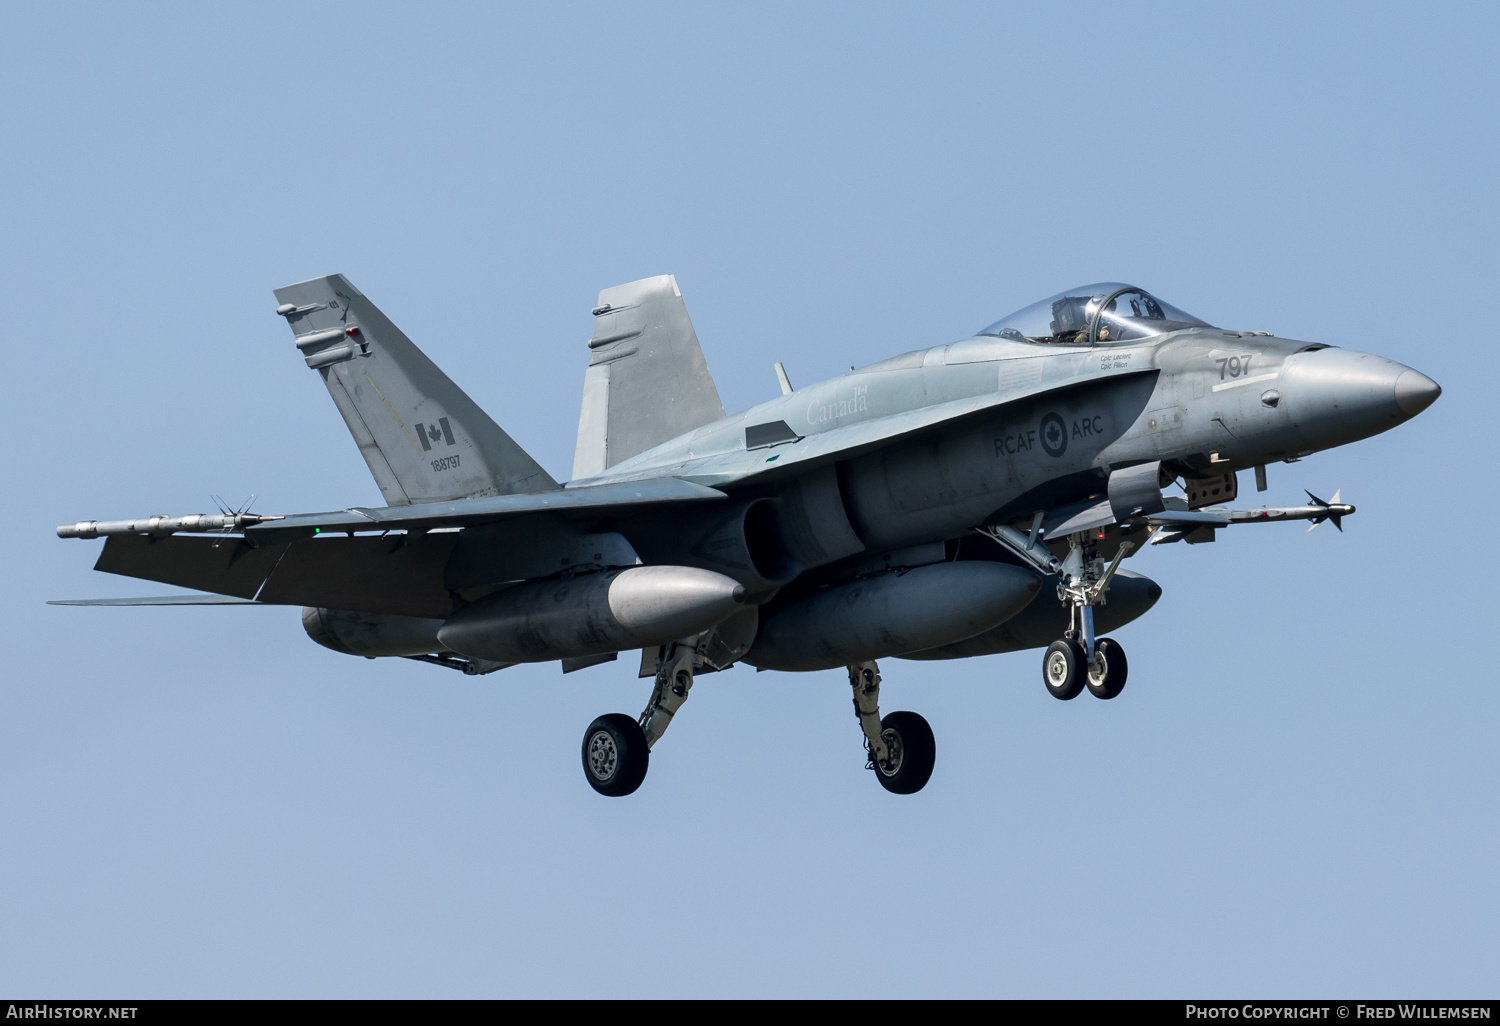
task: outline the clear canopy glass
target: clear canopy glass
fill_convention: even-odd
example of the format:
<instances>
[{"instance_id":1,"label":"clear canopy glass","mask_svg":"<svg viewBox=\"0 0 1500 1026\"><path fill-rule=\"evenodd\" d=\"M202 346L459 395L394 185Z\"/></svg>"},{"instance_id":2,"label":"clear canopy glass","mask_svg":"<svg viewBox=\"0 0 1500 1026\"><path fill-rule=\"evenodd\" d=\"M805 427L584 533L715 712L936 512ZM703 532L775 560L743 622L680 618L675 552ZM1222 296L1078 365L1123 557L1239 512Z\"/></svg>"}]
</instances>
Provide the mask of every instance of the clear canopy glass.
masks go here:
<instances>
[{"instance_id":1,"label":"clear canopy glass","mask_svg":"<svg viewBox=\"0 0 1500 1026\"><path fill-rule=\"evenodd\" d=\"M1077 345L1130 341L1191 327L1208 327L1207 323L1158 299L1145 291L1122 283L1097 283L1072 289L1029 306L982 329L978 334L1031 343Z\"/></svg>"}]
</instances>

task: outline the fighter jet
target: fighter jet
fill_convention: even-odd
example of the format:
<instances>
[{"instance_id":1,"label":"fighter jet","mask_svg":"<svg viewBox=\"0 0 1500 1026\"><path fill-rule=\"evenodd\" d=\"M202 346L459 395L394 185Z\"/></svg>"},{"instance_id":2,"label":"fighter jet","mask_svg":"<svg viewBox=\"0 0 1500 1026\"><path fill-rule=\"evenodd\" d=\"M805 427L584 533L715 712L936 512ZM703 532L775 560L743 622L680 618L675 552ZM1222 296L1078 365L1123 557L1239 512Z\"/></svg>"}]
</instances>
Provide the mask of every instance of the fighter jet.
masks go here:
<instances>
[{"instance_id":1,"label":"fighter jet","mask_svg":"<svg viewBox=\"0 0 1500 1026\"><path fill-rule=\"evenodd\" d=\"M602 795L627 796L643 783L651 753L701 675L744 663L765 671L847 670L869 770L887 791L912 794L927 784L936 759L933 730L916 712L879 713L880 659L940 660L1042 648L1042 683L1056 699L1119 697L1128 677L1125 649L1106 634L1143 615L1161 595L1158 584L1121 566L1149 544L1213 542L1220 528L1294 520L1340 523L1355 510L1335 496L1297 507L1234 509L1242 469L1266 490L1266 466L1363 439L1408 420L1436 401L1441 388L1423 373L1387 359L1338 347L1213 326L1130 284L1104 283L1075 288L1022 309L955 343L911 351L798 390L776 363L781 396L727 417L674 277L662 275L603 290L594 307L572 479L560 485L341 274L275 290L298 354L328 389L382 493L384 505L291 515L220 513L61 525L60 537L107 539L95 569L197 590L164 598L83 600L76 604L280 604L300 606L309 637L350 656L408 658L480 675L525 662L559 661L563 673L637 654L650 697L638 718L613 712L589 723L580 746L585 780Z\"/></svg>"}]
</instances>

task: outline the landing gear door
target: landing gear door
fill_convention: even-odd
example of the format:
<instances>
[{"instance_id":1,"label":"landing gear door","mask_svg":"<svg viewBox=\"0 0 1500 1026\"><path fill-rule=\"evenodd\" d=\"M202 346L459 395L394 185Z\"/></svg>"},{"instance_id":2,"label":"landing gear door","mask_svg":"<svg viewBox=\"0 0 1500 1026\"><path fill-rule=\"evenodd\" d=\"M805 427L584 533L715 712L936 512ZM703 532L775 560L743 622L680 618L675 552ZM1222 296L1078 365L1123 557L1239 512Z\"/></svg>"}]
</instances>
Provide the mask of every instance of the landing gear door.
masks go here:
<instances>
[{"instance_id":1,"label":"landing gear door","mask_svg":"<svg viewBox=\"0 0 1500 1026\"><path fill-rule=\"evenodd\" d=\"M1221 473L1198 477L1184 477L1183 486L1186 493L1189 511L1204 507L1234 501L1237 497L1237 475L1233 470Z\"/></svg>"}]
</instances>

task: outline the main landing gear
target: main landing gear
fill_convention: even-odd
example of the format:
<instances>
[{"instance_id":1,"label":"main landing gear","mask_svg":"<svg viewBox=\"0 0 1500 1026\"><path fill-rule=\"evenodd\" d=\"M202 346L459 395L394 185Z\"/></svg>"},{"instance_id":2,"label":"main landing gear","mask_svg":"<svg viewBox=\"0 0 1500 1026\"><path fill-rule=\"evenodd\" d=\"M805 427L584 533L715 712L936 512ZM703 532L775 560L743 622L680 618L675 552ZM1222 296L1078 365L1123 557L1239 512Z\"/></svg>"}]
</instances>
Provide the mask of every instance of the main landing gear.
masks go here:
<instances>
[{"instance_id":1,"label":"main landing gear","mask_svg":"<svg viewBox=\"0 0 1500 1026\"><path fill-rule=\"evenodd\" d=\"M613 713L598 717L589 726L584 735L582 757L586 778L596 791L607 796L623 796L633 793L643 781L649 766L649 747L644 733L638 723L625 714Z\"/></svg>"},{"instance_id":2,"label":"main landing gear","mask_svg":"<svg viewBox=\"0 0 1500 1026\"><path fill-rule=\"evenodd\" d=\"M582 748L582 760L585 777L596 792L616 798L633 793L642 783L648 770L650 749L664 733L676 713L686 700L693 684L695 670L712 635L708 632L667 646L659 663L650 700L639 718L635 720L624 714L609 714L596 718L585 732Z\"/></svg>"},{"instance_id":3,"label":"main landing gear","mask_svg":"<svg viewBox=\"0 0 1500 1026\"><path fill-rule=\"evenodd\" d=\"M689 695L697 668L703 665L710 633L662 647L651 698L638 720L617 712L596 718L585 731L580 755L586 781L600 794L612 797L628 796L640 787L649 767L650 752ZM902 795L920 791L930 779L935 760L935 739L926 719L911 711L896 711L881 718L878 705L881 676L876 662L870 661L848 666L856 714L863 730L868 758L867 766L885 790Z\"/></svg>"},{"instance_id":4,"label":"main landing gear","mask_svg":"<svg viewBox=\"0 0 1500 1026\"><path fill-rule=\"evenodd\" d=\"M865 735L865 746L869 755L868 768L874 770L878 781L888 791L899 794L910 794L921 790L929 780L935 763L935 741L933 733L925 718L914 712L898 711L881 718L878 709L879 689L881 678L877 664L872 660L848 666L856 714Z\"/></svg>"}]
</instances>

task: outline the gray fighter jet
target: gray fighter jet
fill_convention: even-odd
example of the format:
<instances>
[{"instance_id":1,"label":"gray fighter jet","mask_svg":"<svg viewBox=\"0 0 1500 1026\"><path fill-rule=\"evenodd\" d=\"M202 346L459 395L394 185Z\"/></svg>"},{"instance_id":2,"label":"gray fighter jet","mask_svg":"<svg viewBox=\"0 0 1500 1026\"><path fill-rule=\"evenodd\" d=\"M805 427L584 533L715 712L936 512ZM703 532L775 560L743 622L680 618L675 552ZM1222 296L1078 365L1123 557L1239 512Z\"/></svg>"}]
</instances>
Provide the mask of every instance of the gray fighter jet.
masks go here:
<instances>
[{"instance_id":1,"label":"gray fighter jet","mask_svg":"<svg viewBox=\"0 0 1500 1026\"><path fill-rule=\"evenodd\" d=\"M1104 634L1143 615L1161 594L1156 583L1121 566L1145 544L1212 542L1219 528L1284 520L1333 521L1355 512L1338 495L1297 507L1233 510L1238 471L1251 469L1265 491L1265 467L1380 433L1416 415L1437 399L1440 386L1420 372L1373 354L1212 326L1129 284L1089 284L1036 303L956 343L909 352L799 390L776 364L782 396L727 417L673 276L653 277L600 292L588 354L572 481L560 485L343 276L334 274L275 291L299 354L327 387L379 486L385 505L279 517L239 512L62 525L60 537L108 537L95 569L199 590L197 594L79 604L299 604L311 639L351 656L412 658L474 674L555 659L565 673L639 651L639 674L653 683L642 715L603 715L587 727L581 748L585 779L602 795L629 795L643 782L651 751L701 675L743 662L761 669L804 672L846 666L870 769L888 791L911 794L926 785L936 758L932 730L916 712L879 713L880 658L953 659L1038 647L1046 689L1057 699L1118 697L1127 679L1125 650Z\"/></svg>"}]
</instances>

